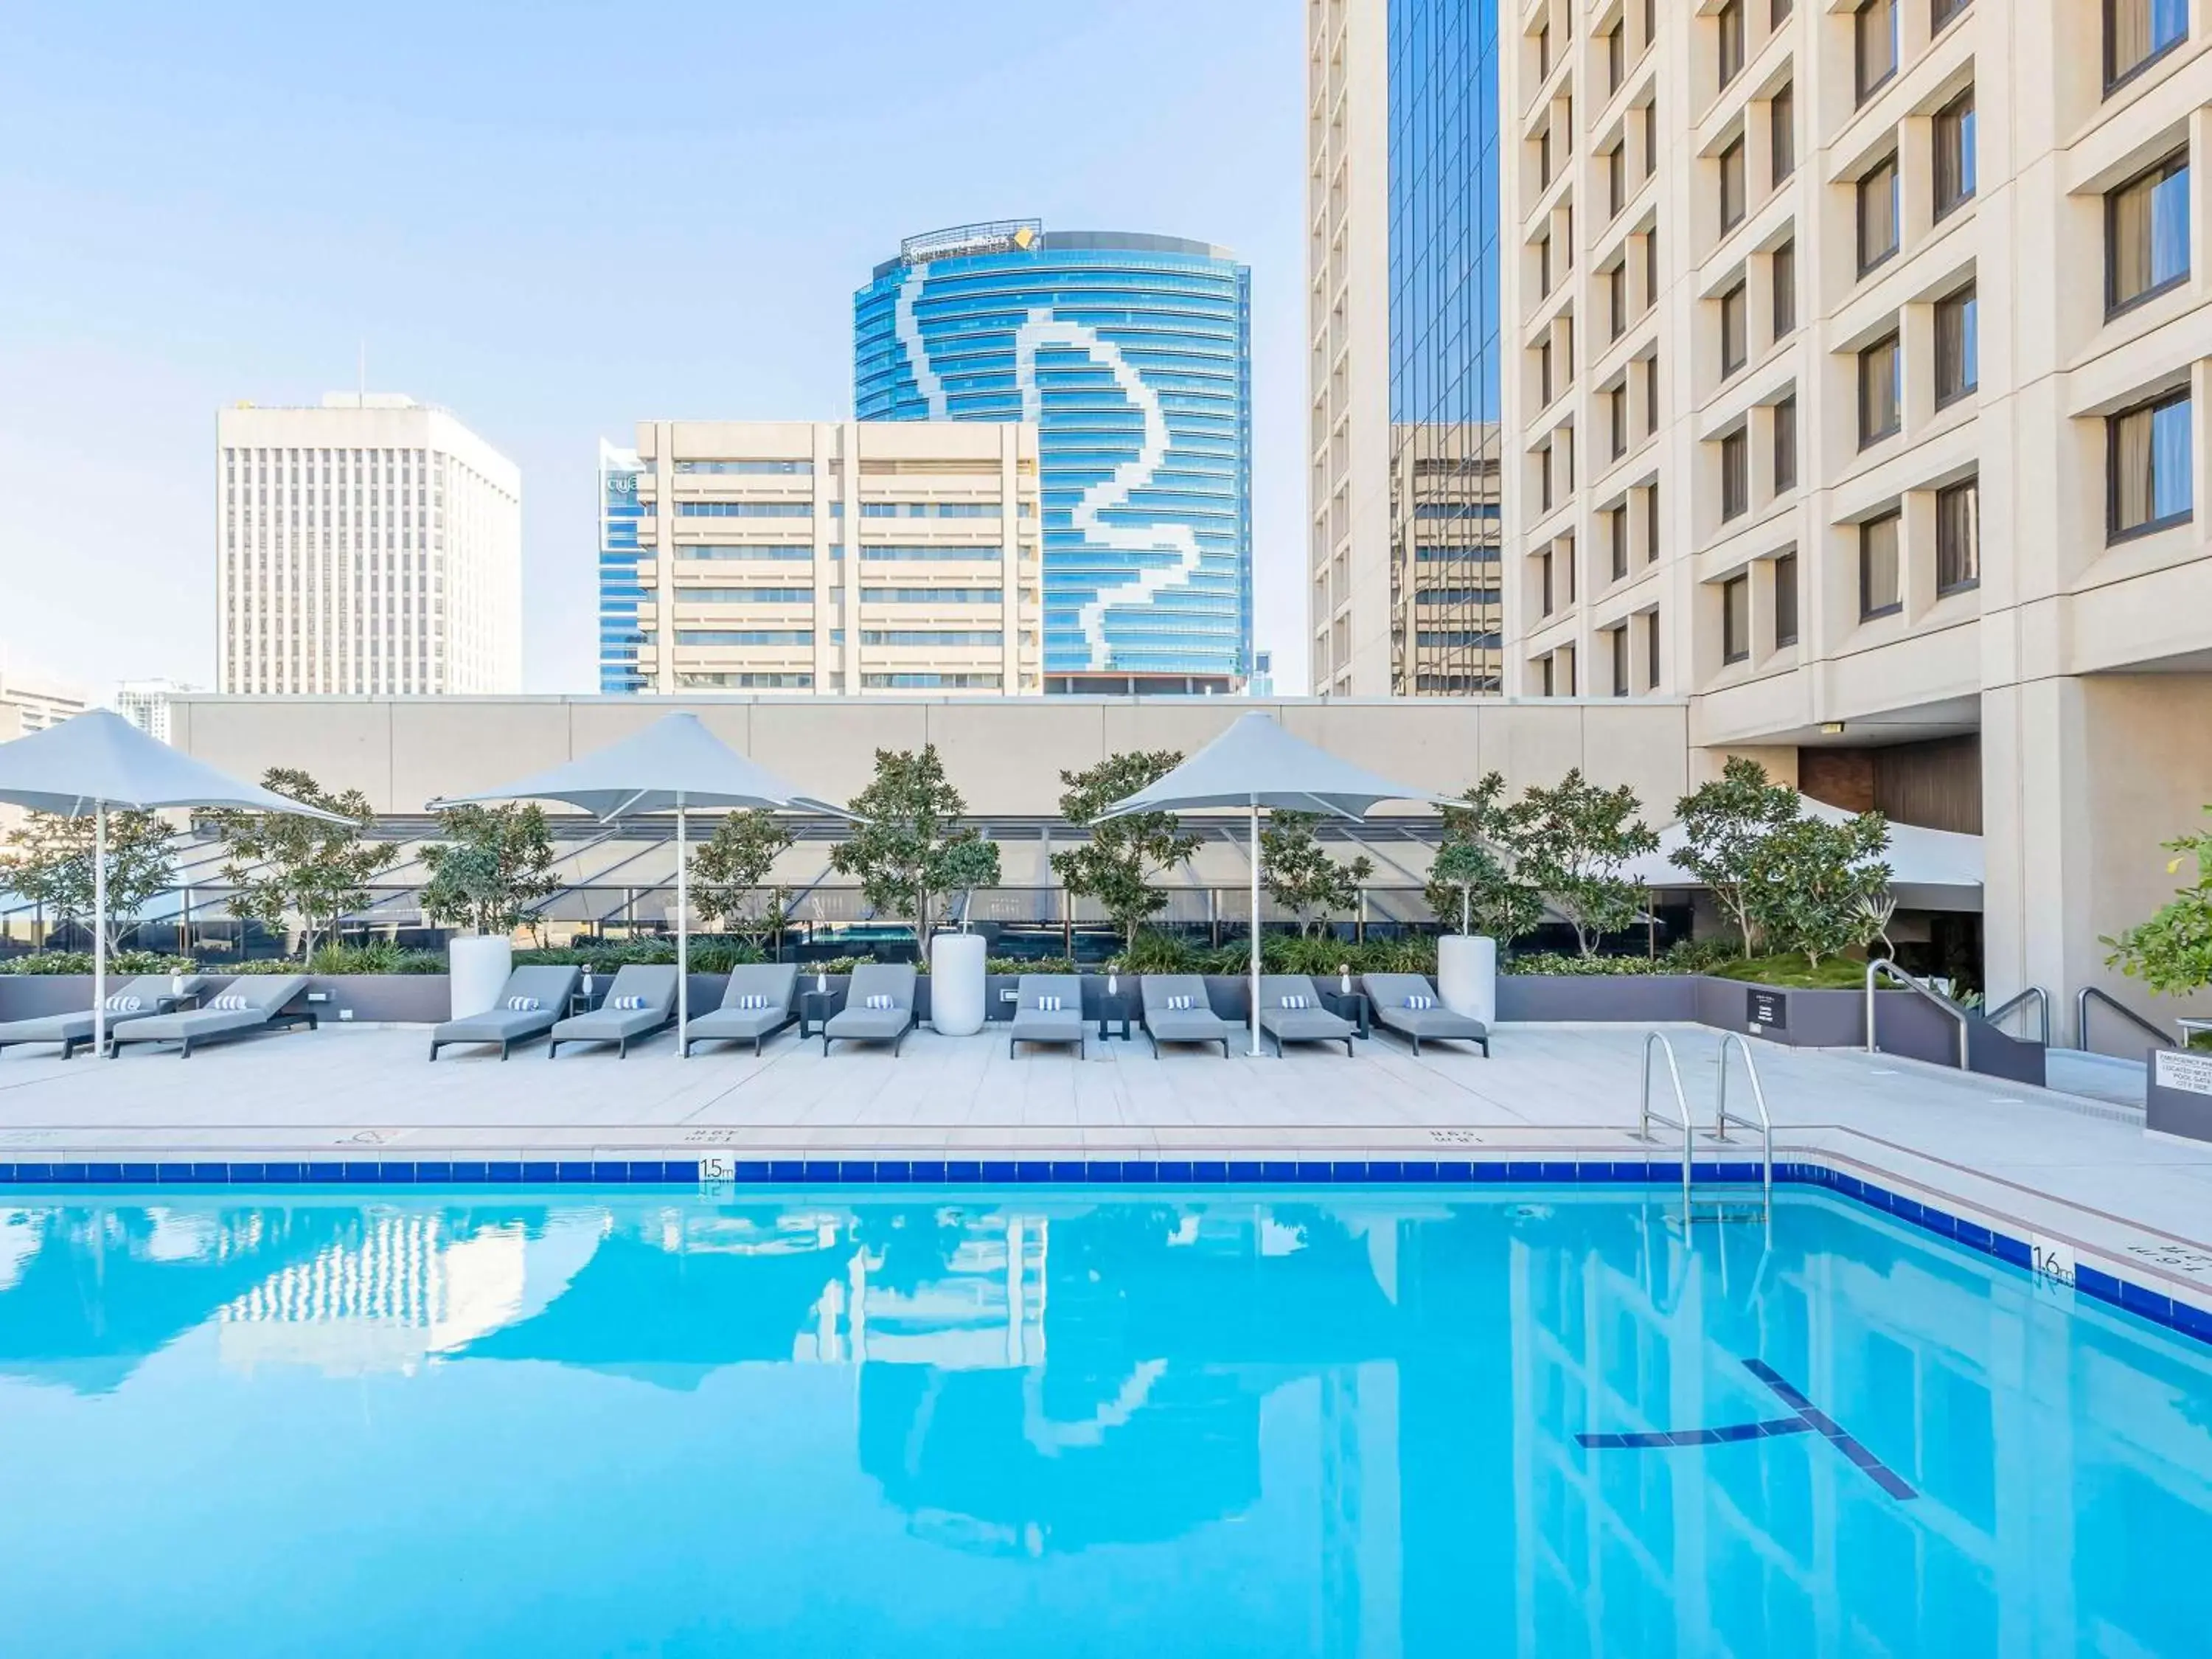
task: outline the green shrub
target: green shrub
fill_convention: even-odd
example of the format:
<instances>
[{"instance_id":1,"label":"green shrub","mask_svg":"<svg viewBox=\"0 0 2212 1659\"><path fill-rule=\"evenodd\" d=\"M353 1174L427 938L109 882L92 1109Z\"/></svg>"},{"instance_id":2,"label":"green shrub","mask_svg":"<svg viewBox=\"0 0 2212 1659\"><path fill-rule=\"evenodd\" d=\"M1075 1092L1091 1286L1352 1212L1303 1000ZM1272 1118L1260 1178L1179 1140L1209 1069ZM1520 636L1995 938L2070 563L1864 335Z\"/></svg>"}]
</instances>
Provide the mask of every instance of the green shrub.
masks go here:
<instances>
[{"instance_id":1,"label":"green shrub","mask_svg":"<svg viewBox=\"0 0 2212 1659\"><path fill-rule=\"evenodd\" d=\"M1066 957L1036 958L991 957L987 960L987 973L995 975L1017 975L1025 974L1068 975L1085 971Z\"/></svg>"},{"instance_id":2,"label":"green shrub","mask_svg":"<svg viewBox=\"0 0 2212 1659\"><path fill-rule=\"evenodd\" d=\"M447 956L442 951L404 949L385 942L362 945L326 945L319 948L309 960L307 971L324 975L438 975L448 971Z\"/></svg>"},{"instance_id":3,"label":"green shrub","mask_svg":"<svg viewBox=\"0 0 2212 1659\"><path fill-rule=\"evenodd\" d=\"M23 975L88 975L94 972L94 957L90 951L45 951L0 961L0 974ZM191 958L139 951L115 952L107 958L107 972L112 977L193 972L196 966Z\"/></svg>"},{"instance_id":4,"label":"green shrub","mask_svg":"<svg viewBox=\"0 0 2212 1659\"><path fill-rule=\"evenodd\" d=\"M1825 957L1814 964L1802 952L1789 952L1720 963L1709 970L1719 977L1787 988L1863 990L1867 968L1864 961L1844 957Z\"/></svg>"}]
</instances>

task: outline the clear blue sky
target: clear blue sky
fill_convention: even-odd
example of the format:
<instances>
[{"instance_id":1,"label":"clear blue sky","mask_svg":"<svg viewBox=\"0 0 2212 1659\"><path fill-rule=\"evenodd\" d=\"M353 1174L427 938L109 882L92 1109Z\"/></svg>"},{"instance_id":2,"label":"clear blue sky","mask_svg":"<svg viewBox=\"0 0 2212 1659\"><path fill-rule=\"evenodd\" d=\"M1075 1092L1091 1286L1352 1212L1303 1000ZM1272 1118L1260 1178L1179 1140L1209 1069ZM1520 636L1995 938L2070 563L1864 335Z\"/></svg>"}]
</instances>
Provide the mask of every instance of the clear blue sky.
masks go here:
<instances>
[{"instance_id":1,"label":"clear blue sky","mask_svg":"<svg viewBox=\"0 0 2212 1659\"><path fill-rule=\"evenodd\" d=\"M520 465L525 478L526 677L531 690L592 690L594 443L652 417L836 418L851 408L850 294L905 234L966 221L1036 214L1052 228L1147 230L1225 243L1253 266L1259 635L1291 689L1303 681L1303 9L1297 0L980 0L951 9L902 0L726 1L635 9L556 3L281 6L199 3L9 7L0 69L0 652L91 684L159 674L208 683L213 672L214 418L227 402L302 403L352 384L364 339L371 386L447 405Z\"/></svg>"}]
</instances>

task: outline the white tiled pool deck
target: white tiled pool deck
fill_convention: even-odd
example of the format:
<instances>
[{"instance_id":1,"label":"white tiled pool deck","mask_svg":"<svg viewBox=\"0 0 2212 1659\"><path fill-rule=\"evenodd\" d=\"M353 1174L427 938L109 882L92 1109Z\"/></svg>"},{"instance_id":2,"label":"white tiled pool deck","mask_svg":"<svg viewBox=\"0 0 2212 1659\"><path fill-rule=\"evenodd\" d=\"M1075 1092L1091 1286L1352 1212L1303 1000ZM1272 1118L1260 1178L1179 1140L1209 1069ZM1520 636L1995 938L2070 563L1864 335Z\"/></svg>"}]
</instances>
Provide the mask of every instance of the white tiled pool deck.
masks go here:
<instances>
[{"instance_id":1,"label":"white tiled pool deck","mask_svg":"<svg viewBox=\"0 0 2212 1659\"><path fill-rule=\"evenodd\" d=\"M1355 1059L1316 1044L1260 1060L1188 1048L1155 1058L1142 1036L1008 1056L1002 1034L954 1039L918 1030L901 1053L777 1036L762 1056L729 1047L678 1060L666 1036L618 1060L611 1050L572 1050L549 1062L541 1043L501 1064L491 1052L452 1050L431 1065L422 1029L333 1026L212 1047L189 1059L140 1051L112 1062L17 1050L0 1054L0 1161L264 1159L438 1158L871 1157L1493 1158L1678 1157L1680 1139L1636 1139L1644 1027L1555 1024L1502 1026L1490 1057L1438 1044L1418 1058L1386 1036L1362 1043ZM2212 1294L2212 1148L2144 1134L2138 1113L2081 1098L1856 1052L1797 1050L1753 1044L1776 1127L1778 1154L1802 1152L1961 1203L2037 1235L2142 1260L2197 1294ZM1668 1026L1694 1117L1711 1120L1721 1035L1701 1026ZM1743 1157L1699 1135L1700 1159Z\"/></svg>"}]
</instances>

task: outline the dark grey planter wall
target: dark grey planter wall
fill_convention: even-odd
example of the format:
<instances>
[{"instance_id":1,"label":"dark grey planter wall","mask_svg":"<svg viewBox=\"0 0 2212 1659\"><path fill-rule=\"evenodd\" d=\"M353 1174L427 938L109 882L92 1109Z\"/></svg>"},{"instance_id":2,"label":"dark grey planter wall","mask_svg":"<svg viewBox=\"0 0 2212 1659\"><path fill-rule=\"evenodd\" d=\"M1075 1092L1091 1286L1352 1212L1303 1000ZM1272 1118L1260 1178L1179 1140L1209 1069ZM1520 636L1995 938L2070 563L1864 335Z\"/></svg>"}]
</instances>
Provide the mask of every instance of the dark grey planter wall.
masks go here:
<instances>
[{"instance_id":1,"label":"dark grey planter wall","mask_svg":"<svg viewBox=\"0 0 2212 1659\"><path fill-rule=\"evenodd\" d=\"M1572 1021L1650 1023L1695 1021L1698 976L1665 975L1501 975L1498 980L1498 1012L1500 1021Z\"/></svg>"},{"instance_id":2,"label":"dark grey planter wall","mask_svg":"<svg viewBox=\"0 0 2212 1659\"><path fill-rule=\"evenodd\" d=\"M1853 1047L1864 1045L1863 993L1855 991L1791 989L1759 986L1713 976L1698 977L1695 1018L1699 1023L1747 1035L1752 1034L1753 1006L1769 1016L1779 1012L1779 1024L1771 1018L1759 1022L1759 1036L1790 1047Z\"/></svg>"},{"instance_id":3,"label":"dark grey planter wall","mask_svg":"<svg viewBox=\"0 0 2212 1659\"><path fill-rule=\"evenodd\" d=\"M2158 1073L2160 1055L2181 1052L2167 1048L2157 1048L2147 1054L2146 1097L2146 1127L2148 1130L2212 1142L2212 1095L2160 1085ZM2212 1059L2200 1051L2191 1057L2201 1060Z\"/></svg>"}]
</instances>

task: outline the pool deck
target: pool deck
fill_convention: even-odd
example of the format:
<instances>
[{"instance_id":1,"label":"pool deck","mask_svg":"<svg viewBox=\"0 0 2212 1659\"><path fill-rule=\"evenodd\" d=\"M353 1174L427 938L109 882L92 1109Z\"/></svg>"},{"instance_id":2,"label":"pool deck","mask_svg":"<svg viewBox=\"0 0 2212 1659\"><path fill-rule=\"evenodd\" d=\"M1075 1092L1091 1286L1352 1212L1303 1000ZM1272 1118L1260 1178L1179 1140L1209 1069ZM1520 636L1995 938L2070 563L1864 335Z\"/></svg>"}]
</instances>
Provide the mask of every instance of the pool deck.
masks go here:
<instances>
[{"instance_id":1,"label":"pool deck","mask_svg":"<svg viewBox=\"0 0 2212 1659\"><path fill-rule=\"evenodd\" d=\"M1455 1045L1431 1045L1419 1059L1394 1038L1376 1036L1348 1060L1340 1048L1296 1045L1285 1060L1181 1048L1155 1059L1143 1036L1008 1055L1002 1030L961 1039L917 1030L901 1053L779 1036L758 1058L741 1048L706 1048L683 1062L665 1035L618 1060L612 1050L572 1050L549 1062L541 1042L501 1064L492 1051L450 1050L431 1065L423 1028L330 1025L209 1048L182 1061L173 1052L60 1061L49 1049L0 1051L0 1161L264 1161L380 1158L647 1159L726 1152L746 1159L943 1157L1044 1158L1616 1159L1680 1158L1680 1136L1636 1139L1645 1027L1534 1024L1500 1027L1491 1059ZM2147 1135L2127 1108L1891 1058L1753 1042L1778 1149L1950 1200L2025 1232L2146 1264L2145 1272L2212 1303L2212 1146ZM1711 1124L1721 1035L1701 1026L1667 1026L1694 1119ZM1746 1156L1700 1133L1699 1160ZM1739 1069L1731 1098L1748 1105Z\"/></svg>"}]
</instances>

